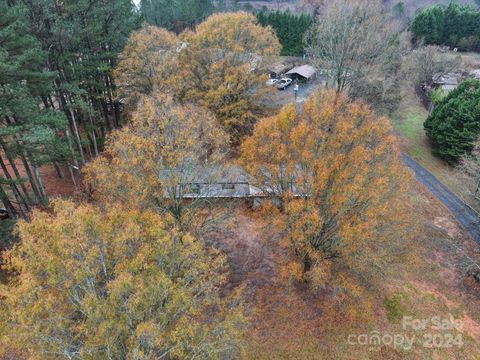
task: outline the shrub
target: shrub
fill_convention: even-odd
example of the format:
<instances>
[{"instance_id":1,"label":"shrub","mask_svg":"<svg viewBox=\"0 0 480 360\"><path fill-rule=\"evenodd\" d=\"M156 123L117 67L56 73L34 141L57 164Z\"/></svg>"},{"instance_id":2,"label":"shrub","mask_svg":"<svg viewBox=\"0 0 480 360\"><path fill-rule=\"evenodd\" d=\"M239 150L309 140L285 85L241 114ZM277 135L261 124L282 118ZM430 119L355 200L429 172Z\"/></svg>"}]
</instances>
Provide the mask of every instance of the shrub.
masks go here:
<instances>
[{"instance_id":1,"label":"shrub","mask_svg":"<svg viewBox=\"0 0 480 360\"><path fill-rule=\"evenodd\" d=\"M438 88L428 92L427 96L434 105L440 104L448 95L448 92L440 88Z\"/></svg>"},{"instance_id":2,"label":"shrub","mask_svg":"<svg viewBox=\"0 0 480 360\"><path fill-rule=\"evenodd\" d=\"M16 233L15 235L14 229L16 222L15 220L1 220L0 223L0 251L5 248L9 248L11 246L16 242L17 238Z\"/></svg>"},{"instance_id":3,"label":"shrub","mask_svg":"<svg viewBox=\"0 0 480 360\"><path fill-rule=\"evenodd\" d=\"M391 323L399 323L406 314L407 312L403 303L408 301L408 297L405 295L397 294L390 297L386 297L384 300L384 308L386 312L387 318Z\"/></svg>"}]
</instances>

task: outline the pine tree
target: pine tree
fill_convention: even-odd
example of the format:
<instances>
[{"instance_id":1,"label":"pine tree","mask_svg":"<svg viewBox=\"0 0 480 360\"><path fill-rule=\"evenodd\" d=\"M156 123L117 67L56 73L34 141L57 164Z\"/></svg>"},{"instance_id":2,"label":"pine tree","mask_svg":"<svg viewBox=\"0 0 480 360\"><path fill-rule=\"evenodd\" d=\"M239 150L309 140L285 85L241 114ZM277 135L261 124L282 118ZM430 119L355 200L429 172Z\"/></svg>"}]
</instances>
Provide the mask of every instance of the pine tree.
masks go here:
<instances>
[{"instance_id":1,"label":"pine tree","mask_svg":"<svg viewBox=\"0 0 480 360\"><path fill-rule=\"evenodd\" d=\"M455 163L463 154L468 153L472 150L474 143L480 134L480 81L476 80L467 80L460 84L460 86L449 94L435 109L425 122L424 126L427 134L434 147L434 153L451 163Z\"/></svg>"},{"instance_id":2,"label":"pine tree","mask_svg":"<svg viewBox=\"0 0 480 360\"><path fill-rule=\"evenodd\" d=\"M310 15L304 14L296 15L288 11L282 12L283 11L270 12L262 11L257 14L257 18L260 24L264 26L270 26L274 29L282 47L281 55L290 56L302 55L304 52L304 35L307 30L313 23L313 19Z\"/></svg>"},{"instance_id":3,"label":"pine tree","mask_svg":"<svg viewBox=\"0 0 480 360\"><path fill-rule=\"evenodd\" d=\"M454 3L450 3L447 7L437 5L426 9L418 13L413 20L410 29L414 35L414 38L417 42L423 40L427 44L447 45L451 47L456 47L461 50L470 51L477 51L480 47L480 34L479 30L480 20L480 9L470 6L465 6Z\"/></svg>"},{"instance_id":4,"label":"pine tree","mask_svg":"<svg viewBox=\"0 0 480 360\"><path fill-rule=\"evenodd\" d=\"M52 85L55 74L44 70L45 53L40 49L40 45L33 36L28 34L26 9L21 5L11 5L2 0L0 4L0 136L0 146L4 156L0 160L3 176L0 181L4 189L2 197L5 207L19 213L25 217L30 205L39 202L46 205L48 199L39 172L39 167L52 161L63 161L65 156L66 142L57 135L65 128L65 117L60 113L40 106L41 99L47 96L52 89ZM21 176L21 172L18 168L18 163L23 164L26 180ZM16 206L6 203L6 199L13 197ZM28 180L29 186L24 185Z\"/></svg>"},{"instance_id":5,"label":"pine tree","mask_svg":"<svg viewBox=\"0 0 480 360\"><path fill-rule=\"evenodd\" d=\"M128 0L110 0L99 2L88 0L53 2L49 0L32 0L27 3L30 21L30 30L41 42L43 50L48 51L47 67L58 74L52 96L57 101L45 101L46 106L62 110L67 116L69 127L65 130L73 136L72 150L78 152L81 163L85 162L85 148L96 156L100 144L108 131L120 125L120 103L116 96L116 88L111 75L118 53L122 50L131 31L139 25L139 17L134 11L134 5Z\"/></svg>"},{"instance_id":6,"label":"pine tree","mask_svg":"<svg viewBox=\"0 0 480 360\"><path fill-rule=\"evenodd\" d=\"M143 16L147 23L160 27L163 27L171 31L180 32L187 28L192 28L197 24L202 21L214 11L214 6L212 0L142 0L140 8Z\"/></svg>"}]
</instances>

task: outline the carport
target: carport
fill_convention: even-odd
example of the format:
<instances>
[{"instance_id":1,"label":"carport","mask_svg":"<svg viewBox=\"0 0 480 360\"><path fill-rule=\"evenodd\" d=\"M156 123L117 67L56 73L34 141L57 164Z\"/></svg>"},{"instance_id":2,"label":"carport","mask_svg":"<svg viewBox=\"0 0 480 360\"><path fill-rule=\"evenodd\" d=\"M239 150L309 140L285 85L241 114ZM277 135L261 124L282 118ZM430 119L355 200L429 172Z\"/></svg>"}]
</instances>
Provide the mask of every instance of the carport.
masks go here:
<instances>
[{"instance_id":1,"label":"carport","mask_svg":"<svg viewBox=\"0 0 480 360\"><path fill-rule=\"evenodd\" d=\"M286 75L287 75L293 79L296 79L302 81L309 81L315 78L316 76L316 72L315 68L309 65L303 65L294 68L287 72Z\"/></svg>"}]
</instances>

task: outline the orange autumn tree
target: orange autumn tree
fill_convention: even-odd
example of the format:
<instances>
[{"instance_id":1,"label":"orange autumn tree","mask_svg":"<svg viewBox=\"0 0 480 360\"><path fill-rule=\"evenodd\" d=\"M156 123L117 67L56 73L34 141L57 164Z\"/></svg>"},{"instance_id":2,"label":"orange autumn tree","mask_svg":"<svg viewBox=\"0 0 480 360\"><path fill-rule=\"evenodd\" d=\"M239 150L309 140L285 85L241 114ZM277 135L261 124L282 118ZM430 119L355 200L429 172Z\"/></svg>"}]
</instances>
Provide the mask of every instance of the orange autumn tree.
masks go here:
<instances>
[{"instance_id":1,"label":"orange autumn tree","mask_svg":"<svg viewBox=\"0 0 480 360\"><path fill-rule=\"evenodd\" d=\"M401 163L398 145L389 122L386 118L379 117L365 104L349 101L345 95L327 91L319 91L308 99L304 105L301 114L297 115L292 105L284 107L278 116L262 120L256 125L253 135L242 144L241 163L256 178L261 188L280 189L275 195L284 201L285 212L288 218L288 232L292 253L296 255L305 277L320 285L328 279L332 263L340 264L352 270L361 277L372 279L397 262L406 261L405 254L408 247L408 219L405 190L409 183L410 175ZM293 180L293 187L284 186Z\"/></svg>"},{"instance_id":2,"label":"orange autumn tree","mask_svg":"<svg viewBox=\"0 0 480 360\"><path fill-rule=\"evenodd\" d=\"M177 88L177 96L181 99L195 102L211 110L217 117L234 142L238 142L241 137L250 132L257 117L265 107L264 103L265 97L271 90L265 83L267 76L257 73L276 59L280 52L280 44L271 28L265 28L259 25L255 16L244 12L214 14L196 27L195 31L184 33L182 39L186 45L179 54L179 70Z\"/></svg>"},{"instance_id":3,"label":"orange autumn tree","mask_svg":"<svg viewBox=\"0 0 480 360\"><path fill-rule=\"evenodd\" d=\"M279 114L273 117L264 119L256 124L253 135L245 140L241 146L241 153L240 162L247 172L251 174L256 180L256 185L265 193L283 205L288 199L291 194L293 182L295 180L297 190L305 192L308 189L300 189L301 181L300 182L301 175L299 166L302 155L297 152L301 149L301 144L292 144L291 132L297 124L297 117L294 103L283 107Z\"/></svg>"},{"instance_id":4,"label":"orange autumn tree","mask_svg":"<svg viewBox=\"0 0 480 360\"><path fill-rule=\"evenodd\" d=\"M119 97L126 99L128 109L134 107L140 95L151 93L154 88L168 93L172 86L169 80L177 70L177 53L180 42L176 35L164 29L148 25L144 25L141 29L132 33L123 51L119 55L118 63L113 73L115 81L118 87Z\"/></svg>"},{"instance_id":5,"label":"orange autumn tree","mask_svg":"<svg viewBox=\"0 0 480 360\"><path fill-rule=\"evenodd\" d=\"M198 220L197 201L184 198L183 193L190 191L186 188L191 184L200 183L211 184L222 175L224 160L228 147L228 137L218 125L214 116L202 108L192 105L178 105L169 97L156 92L149 96L143 96L140 100L137 109L133 114L128 126L112 134L104 153L85 168L86 181L95 192L96 197L107 202L114 198L127 206L136 206L142 209L152 209L160 213L168 213L172 215L181 229L192 231L190 226L194 220Z\"/></svg>"},{"instance_id":6,"label":"orange autumn tree","mask_svg":"<svg viewBox=\"0 0 480 360\"><path fill-rule=\"evenodd\" d=\"M141 212L114 205L99 208L89 205L76 205L69 201L56 201L53 205L53 214L35 211L30 222L21 222L19 228L20 243L4 257L13 276L9 286L1 287L2 311L0 318L0 355L21 354L24 358L41 360L56 359L154 359L207 358L218 359L238 357L239 341L245 318L234 294L232 298L220 297L219 289L226 281L226 259L216 250L206 248L188 234L180 234L172 226L172 220L150 211Z\"/></svg>"}]
</instances>

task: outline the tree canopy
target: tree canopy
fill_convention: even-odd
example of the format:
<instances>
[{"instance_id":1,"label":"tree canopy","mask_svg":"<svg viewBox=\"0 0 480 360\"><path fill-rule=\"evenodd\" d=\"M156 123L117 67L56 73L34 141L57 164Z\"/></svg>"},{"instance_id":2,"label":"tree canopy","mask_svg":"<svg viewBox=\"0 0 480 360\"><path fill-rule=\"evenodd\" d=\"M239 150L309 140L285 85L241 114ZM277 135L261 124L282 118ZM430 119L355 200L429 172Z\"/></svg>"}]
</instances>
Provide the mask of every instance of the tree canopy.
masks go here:
<instances>
[{"instance_id":1,"label":"tree canopy","mask_svg":"<svg viewBox=\"0 0 480 360\"><path fill-rule=\"evenodd\" d=\"M463 179L464 190L470 200L469 204L473 206L478 211L480 208L480 141L477 139L474 144L472 151L469 153L465 153L460 159L458 167L456 169L457 174Z\"/></svg>"},{"instance_id":2,"label":"tree canopy","mask_svg":"<svg viewBox=\"0 0 480 360\"><path fill-rule=\"evenodd\" d=\"M90 0L56 2L48 0L16 1L1 0L0 5L0 83L1 87L0 112L0 166L4 175L0 181L0 199L12 217L25 214L33 204L48 204L48 196L43 183L40 167L49 163L56 169L59 177L64 177L62 165L67 165L72 177L72 182L76 182L73 169L80 169L88 157L97 155L101 150L103 141L108 131L120 125L120 103L116 96L116 88L111 75L118 54L123 47L131 31L138 26L138 17L130 0L110 0L93 5Z\"/></svg>"},{"instance_id":3,"label":"tree canopy","mask_svg":"<svg viewBox=\"0 0 480 360\"><path fill-rule=\"evenodd\" d=\"M123 50L119 55L118 63L113 73L114 79L118 87L119 96L126 101L127 111L133 110L139 97L143 94L149 94L154 90L160 90L165 93L172 93L172 77L178 70L178 56L177 51L180 47L180 41L175 34L164 29L154 26L147 25L131 34Z\"/></svg>"},{"instance_id":4,"label":"tree canopy","mask_svg":"<svg viewBox=\"0 0 480 360\"><path fill-rule=\"evenodd\" d=\"M273 12L268 12L262 11L257 14L257 18L260 24L264 26L271 26L274 30L282 46L281 55L286 56L299 56L304 54L305 50L304 35L313 22L312 16L303 13L298 15L287 11L283 12L279 11Z\"/></svg>"},{"instance_id":5,"label":"tree canopy","mask_svg":"<svg viewBox=\"0 0 480 360\"><path fill-rule=\"evenodd\" d=\"M39 103L41 98L52 91L55 73L43 69L47 54L41 48L41 44L28 32L28 10L22 5L9 6L6 1L0 1L0 147L1 151L0 162L3 176L0 176L0 197L11 216L15 217L17 210L25 217L30 205L41 203L45 205L48 200L38 173L38 167L52 161L63 161L68 155L68 148L65 139L58 136L57 132L65 130L66 120L64 114L50 109L40 108ZM28 175L28 180L23 178L13 162L20 158ZM11 203L14 198L19 207L14 207ZM7 170L9 164L13 168L13 173ZM25 186L26 181L30 184L31 191Z\"/></svg>"},{"instance_id":6,"label":"tree canopy","mask_svg":"<svg viewBox=\"0 0 480 360\"><path fill-rule=\"evenodd\" d=\"M306 42L308 51L316 65L325 72L328 77L328 86L335 88L337 92L346 92L354 99L361 99L379 108L384 107L389 107L397 101L392 94L396 94L397 87L395 83L400 61L400 55L398 49L398 37L399 27L397 23L389 14L385 12L380 1L354 0L333 0L325 3L321 14L316 18L314 23L306 34Z\"/></svg>"},{"instance_id":7,"label":"tree canopy","mask_svg":"<svg viewBox=\"0 0 480 360\"><path fill-rule=\"evenodd\" d=\"M421 11L414 17L410 26L410 30L414 35L414 39L418 41L423 41L427 44L446 45L466 51L475 51L480 49L480 8L467 5L462 5L452 2L447 7L440 5L436 5Z\"/></svg>"},{"instance_id":8,"label":"tree canopy","mask_svg":"<svg viewBox=\"0 0 480 360\"><path fill-rule=\"evenodd\" d=\"M361 103L351 103L344 94L337 94L331 91L320 91L311 96L304 105L301 114L297 114L293 106L286 106L278 116L261 120L256 126L253 135L244 142L241 155L242 163L262 188L275 189L277 197L283 200L283 208L288 217L287 231L291 250L296 257L304 275L316 286L334 259L366 277L371 279L400 260L408 244L406 232L409 222L404 200L410 177L399 158L399 148L388 120L378 116L367 106Z\"/></svg>"},{"instance_id":9,"label":"tree canopy","mask_svg":"<svg viewBox=\"0 0 480 360\"><path fill-rule=\"evenodd\" d=\"M254 15L243 12L213 15L197 27L195 32L185 34L184 41L188 44L179 55L179 66L181 71L177 96L181 99L195 102L211 110L216 116L226 131L232 135L232 140L236 142L243 136L250 132L257 116L262 113L264 98L269 89L265 84L266 75L261 76L256 72L261 69L279 54L280 46L278 40L272 30L259 25Z\"/></svg>"},{"instance_id":10,"label":"tree canopy","mask_svg":"<svg viewBox=\"0 0 480 360\"><path fill-rule=\"evenodd\" d=\"M21 243L7 254L6 259L11 271L18 275L10 286L1 288L3 309L0 315L0 355L15 354L38 360L65 358L100 359L158 359L163 357L174 358L230 358L238 355L239 335L244 322L241 309L228 298L220 298L219 287L225 282L225 259L215 250L208 250L188 234L180 233L173 228L168 216L163 217L150 211L138 211L110 204L103 209L89 205L77 205L68 201L56 201L53 205L53 214L34 212L30 223L22 222L19 227Z\"/></svg>"},{"instance_id":11,"label":"tree canopy","mask_svg":"<svg viewBox=\"0 0 480 360\"><path fill-rule=\"evenodd\" d=\"M160 27L179 33L188 28L192 28L214 12L215 8L212 0L142 0L140 3L140 9L144 19L149 24Z\"/></svg>"},{"instance_id":12,"label":"tree canopy","mask_svg":"<svg viewBox=\"0 0 480 360\"><path fill-rule=\"evenodd\" d=\"M133 34L120 58L115 74L122 91L129 97L129 93L135 97L140 93L148 94L155 88L171 95L178 101L194 103L211 111L229 134L233 143L238 144L243 136L250 132L256 119L263 114L265 107L265 99L272 89L266 85L267 75L259 75L259 71L263 69L279 55L280 45L271 28L265 28L259 25L254 15L243 12L214 14L209 17L192 31L185 32L177 39L174 34L152 27L146 27Z\"/></svg>"},{"instance_id":13,"label":"tree canopy","mask_svg":"<svg viewBox=\"0 0 480 360\"><path fill-rule=\"evenodd\" d=\"M471 151L475 142L480 134L480 81L471 79L462 82L457 89L450 92L436 107L432 113L427 119L424 124L425 130L428 137L432 143L434 153L447 161L453 163L457 162L462 155Z\"/></svg>"},{"instance_id":14,"label":"tree canopy","mask_svg":"<svg viewBox=\"0 0 480 360\"><path fill-rule=\"evenodd\" d=\"M206 110L193 105L178 105L169 97L158 92L140 99L138 108L132 115L130 124L122 129L113 133L104 153L89 164L85 170L86 180L94 191L97 198L107 200L113 197L126 206L136 205L143 209L151 209L160 213L167 213L174 217L180 229L192 230L191 223L198 220L195 201L183 199L182 188L193 182L212 183L217 177L228 149L228 137L218 124L214 116Z\"/></svg>"}]
</instances>

